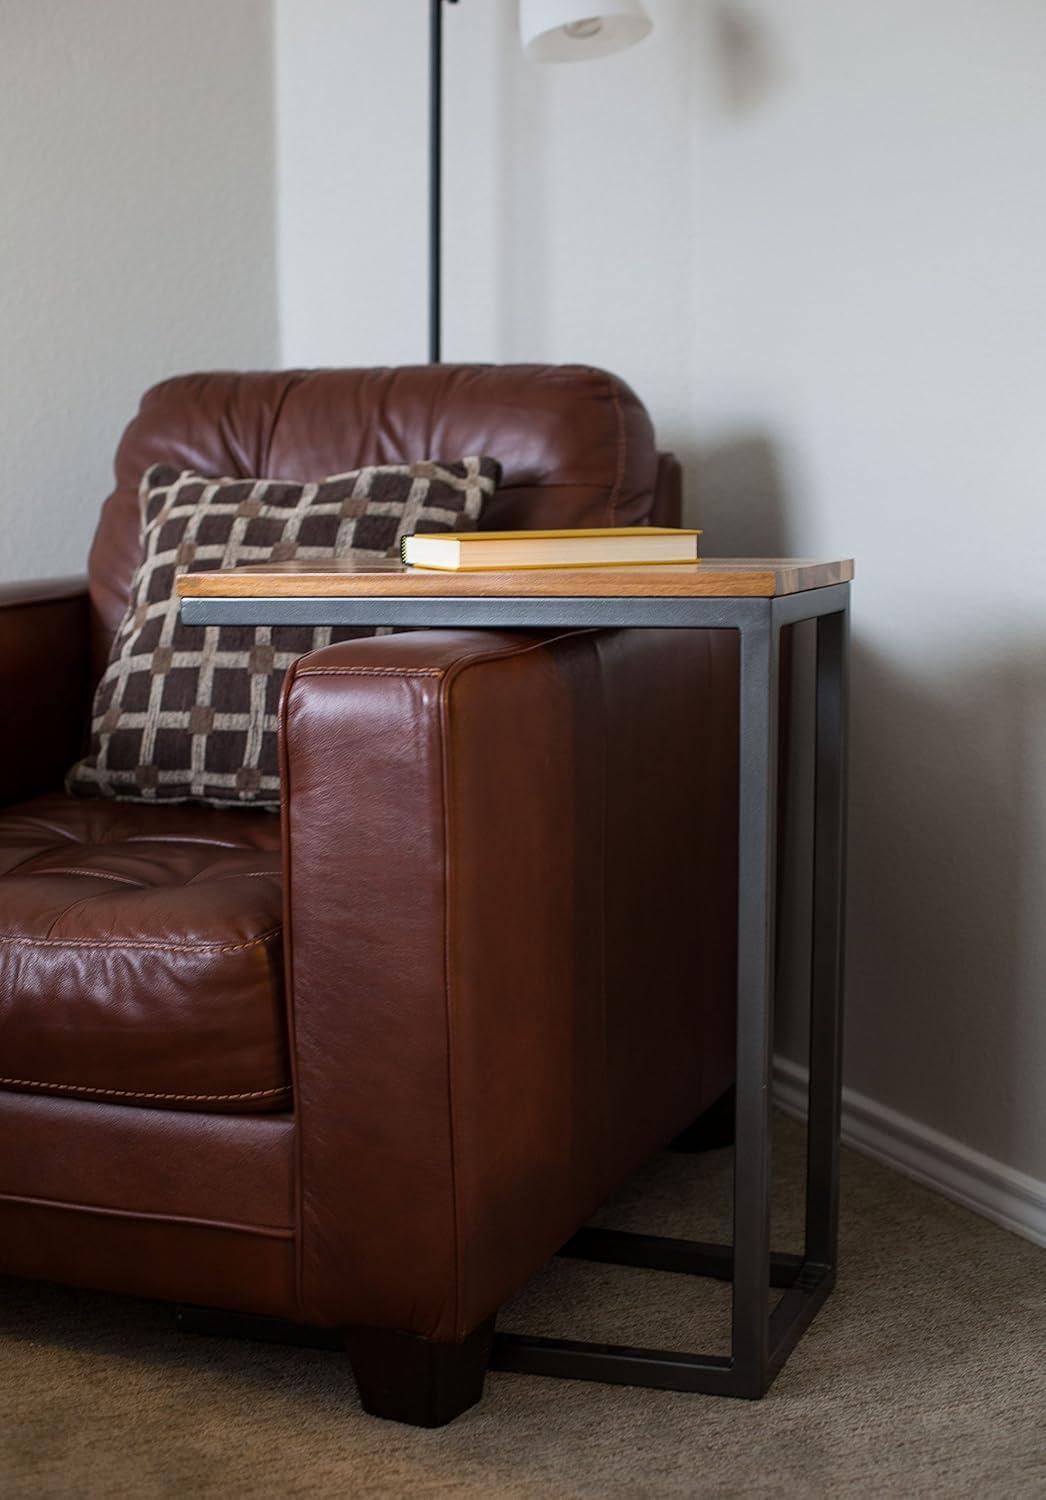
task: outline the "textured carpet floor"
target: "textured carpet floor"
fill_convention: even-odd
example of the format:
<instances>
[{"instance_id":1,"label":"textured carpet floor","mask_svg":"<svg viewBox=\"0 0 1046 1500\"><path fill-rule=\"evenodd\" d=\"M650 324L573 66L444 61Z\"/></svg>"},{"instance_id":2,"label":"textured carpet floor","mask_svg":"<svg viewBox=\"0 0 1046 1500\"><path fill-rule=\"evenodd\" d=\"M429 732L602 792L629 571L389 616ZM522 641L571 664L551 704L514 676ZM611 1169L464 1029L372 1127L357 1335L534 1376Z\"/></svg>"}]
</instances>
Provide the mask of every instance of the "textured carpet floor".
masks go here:
<instances>
[{"instance_id":1,"label":"textured carpet floor","mask_svg":"<svg viewBox=\"0 0 1046 1500\"><path fill-rule=\"evenodd\" d=\"M17 1282L0 1283L0 1496L13 1497L499 1497L858 1497L1046 1496L1046 1253L849 1152L844 1157L843 1268L838 1286L765 1401L753 1403L494 1374L483 1405L437 1433L408 1429L362 1416L347 1365L335 1354L179 1336L163 1307ZM724 1347L729 1290L698 1280L557 1261L504 1314L501 1326L711 1350ZM730 1153L663 1157L606 1212L606 1223L705 1238L722 1235L729 1215ZM802 1136L791 1122L781 1122L774 1235L779 1248L796 1248Z\"/></svg>"}]
</instances>

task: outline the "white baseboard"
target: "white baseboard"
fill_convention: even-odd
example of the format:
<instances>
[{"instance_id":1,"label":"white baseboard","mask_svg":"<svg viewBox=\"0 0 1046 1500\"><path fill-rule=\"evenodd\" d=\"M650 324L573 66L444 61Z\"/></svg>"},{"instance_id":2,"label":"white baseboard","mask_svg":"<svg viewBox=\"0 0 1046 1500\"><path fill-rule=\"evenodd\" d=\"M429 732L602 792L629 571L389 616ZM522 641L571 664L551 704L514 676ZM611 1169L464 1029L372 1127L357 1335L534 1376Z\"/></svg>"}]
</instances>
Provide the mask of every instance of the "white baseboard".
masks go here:
<instances>
[{"instance_id":1,"label":"white baseboard","mask_svg":"<svg viewBox=\"0 0 1046 1500\"><path fill-rule=\"evenodd\" d=\"M848 1145L1037 1244L1046 1246L1046 1183L1023 1174L849 1088L842 1089L842 1140ZM779 1055L774 1064L774 1102L789 1115L806 1118L807 1069Z\"/></svg>"}]
</instances>

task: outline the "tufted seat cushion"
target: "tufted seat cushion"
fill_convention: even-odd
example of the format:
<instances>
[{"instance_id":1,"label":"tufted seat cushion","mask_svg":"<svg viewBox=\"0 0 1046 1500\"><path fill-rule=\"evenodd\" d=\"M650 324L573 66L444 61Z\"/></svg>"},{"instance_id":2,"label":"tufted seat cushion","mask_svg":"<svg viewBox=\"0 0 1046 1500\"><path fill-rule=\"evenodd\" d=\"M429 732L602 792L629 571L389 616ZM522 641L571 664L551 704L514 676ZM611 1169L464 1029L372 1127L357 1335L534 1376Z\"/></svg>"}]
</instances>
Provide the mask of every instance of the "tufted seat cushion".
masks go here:
<instances>
[{"instance_id":1,"label":"tufted seat cushion","mask_svg":"<svg viewBox=\"0 0 1046 1500\"><path fill-rule=\"evenodd\" d=\"M56 794L0 810L0 1088L166 1108L235 1112L286 1109L291 1097L282 973L280 842L279 820L267 812L186 806L158 807L77 800Z\"/></svg>"}]
</instances>

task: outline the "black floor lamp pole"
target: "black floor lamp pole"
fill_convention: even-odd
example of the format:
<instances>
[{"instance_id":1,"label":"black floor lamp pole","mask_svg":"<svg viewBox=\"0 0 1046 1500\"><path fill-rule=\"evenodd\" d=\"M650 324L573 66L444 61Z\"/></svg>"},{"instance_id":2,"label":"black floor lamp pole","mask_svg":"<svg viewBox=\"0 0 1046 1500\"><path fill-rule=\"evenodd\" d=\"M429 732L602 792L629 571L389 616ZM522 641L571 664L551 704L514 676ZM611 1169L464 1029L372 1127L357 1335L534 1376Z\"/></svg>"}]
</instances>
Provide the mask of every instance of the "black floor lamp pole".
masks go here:
<instances>
[{"instance_id":1,"label":"black floor lamp pole","mask_svg":"<svg viewBox=\"0 0 1046 1500\"><path fill-rule=\"evenodd\" d=\"M442 226L442 106L443 0L430 0L430 105L429 220L429 363L438 363L441 358ZM458 0L446 0L447 4Z\"/></svg>"}]
</instances>

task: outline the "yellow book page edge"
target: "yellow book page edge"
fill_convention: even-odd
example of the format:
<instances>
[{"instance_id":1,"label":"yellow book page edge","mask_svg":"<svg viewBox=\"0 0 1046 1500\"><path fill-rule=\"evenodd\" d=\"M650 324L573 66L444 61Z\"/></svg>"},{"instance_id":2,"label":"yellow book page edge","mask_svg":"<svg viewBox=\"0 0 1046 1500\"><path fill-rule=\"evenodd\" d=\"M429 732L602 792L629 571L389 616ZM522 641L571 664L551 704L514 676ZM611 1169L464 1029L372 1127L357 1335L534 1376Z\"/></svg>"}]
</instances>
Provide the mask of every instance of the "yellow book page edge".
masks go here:
<instances>
[{"instance_id":1,"label":"yellow book page edge","mask_svg":"<svg viewBox=\"0 0 1046 1500\"><path fill-rule=\"evenodd\" d=\"M560 562L525 564L493 564L450 567L441 567L430 564L408 564L408 572L433 571L451 573L478 572L554 570L567 572L579 569L602 568L644 568L664 566L675 567L698 567L702 559L692 559L667 559L626 562L618 560L591 562Z\"/></svg>"},{"instance_id":2,"label":"yellow book page edge","mask_svg":"<svg viewBox=\"0 0 1046 1500\"><path fill-rule=\"evenodd\" d=\"M532 540L610 537L697 536L704 534L700 529L645 527L630 527L626 528L607 528L507 531L482 531L441 533L417 532L409 535L427 539L442 539L458 542Z\"/></svg>"}]
</instances>

